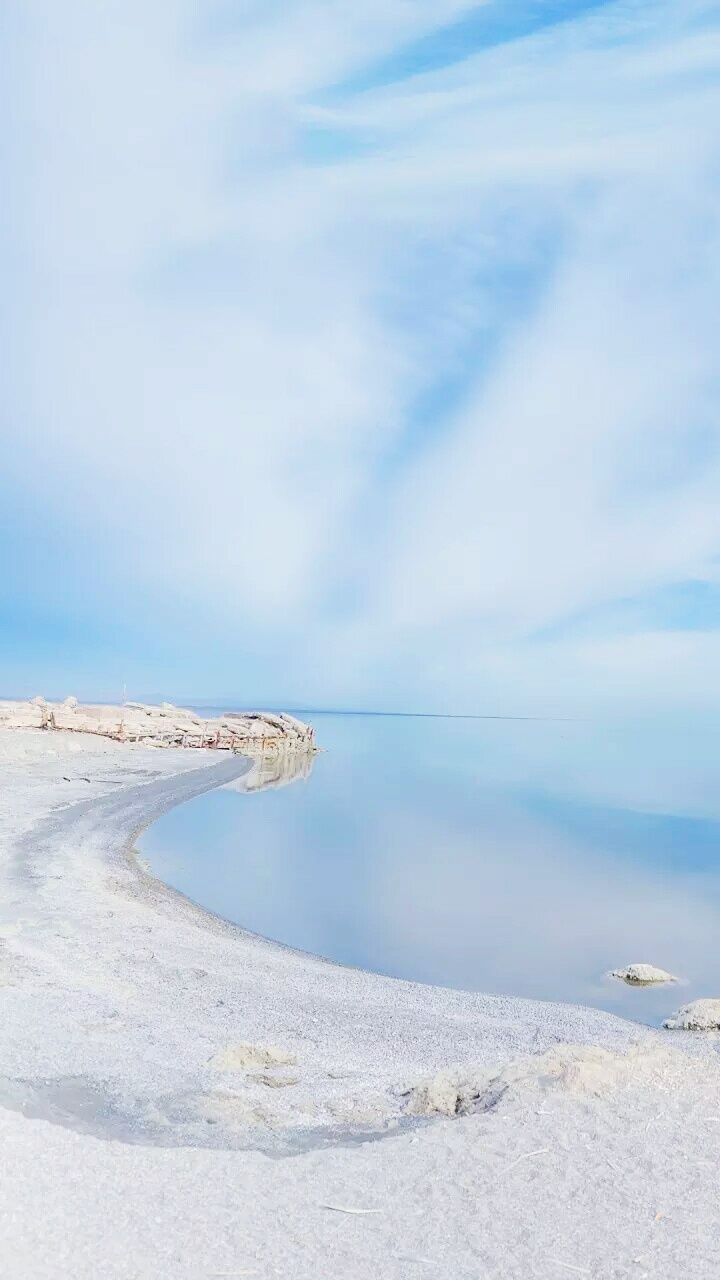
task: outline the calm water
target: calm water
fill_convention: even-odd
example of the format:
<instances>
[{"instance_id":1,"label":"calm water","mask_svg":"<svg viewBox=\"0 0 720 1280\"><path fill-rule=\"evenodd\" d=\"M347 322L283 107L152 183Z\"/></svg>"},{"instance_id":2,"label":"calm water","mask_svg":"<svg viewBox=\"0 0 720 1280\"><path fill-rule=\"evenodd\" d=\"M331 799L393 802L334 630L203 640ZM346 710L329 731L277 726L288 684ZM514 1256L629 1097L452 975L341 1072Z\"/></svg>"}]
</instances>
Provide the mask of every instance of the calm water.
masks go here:
<instances>
[{"instance_id":1,"label":"calm water","mask_svg":"<svg viewBox=\"0 0 720 1280\"><path fill-rule=\"evenodd\" d=\"M484 991L583 1002L653 1023L695 995L720 994L720 729L713 725L653 724L612 727L574 723L315 714L311 716L325 752L315 758L310 776L248 795L228 788L201 796L160 818L142 837L140 847L157 875L199 903L261 934L341 962L421 981ZM602 976L612 967L640 960L658 965L688 980L684 987L633 990Z\"/></svg>"}]
</instances>

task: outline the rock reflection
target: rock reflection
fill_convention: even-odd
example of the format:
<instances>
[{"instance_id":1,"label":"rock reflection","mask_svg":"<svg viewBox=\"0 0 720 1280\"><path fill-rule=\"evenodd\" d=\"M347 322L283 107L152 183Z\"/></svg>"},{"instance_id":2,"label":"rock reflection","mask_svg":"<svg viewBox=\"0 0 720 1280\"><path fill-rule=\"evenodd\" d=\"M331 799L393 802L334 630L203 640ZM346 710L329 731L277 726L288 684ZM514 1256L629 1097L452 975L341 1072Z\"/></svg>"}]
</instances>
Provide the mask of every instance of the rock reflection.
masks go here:
<instances>
[{"instance_id":1,"label":"rock reflection","mask_svg":"<svg viewBox=\"0 0 720 1280\"><path fill-rule=\"evenodd\" d=\"M248 773L226 784L222 789L247 794L275 788L281 788L295 782L308 779L312 771L317 752L315 748L305 751L296 749L268 752L257 757Z\"/></svg>"}]
</instances>

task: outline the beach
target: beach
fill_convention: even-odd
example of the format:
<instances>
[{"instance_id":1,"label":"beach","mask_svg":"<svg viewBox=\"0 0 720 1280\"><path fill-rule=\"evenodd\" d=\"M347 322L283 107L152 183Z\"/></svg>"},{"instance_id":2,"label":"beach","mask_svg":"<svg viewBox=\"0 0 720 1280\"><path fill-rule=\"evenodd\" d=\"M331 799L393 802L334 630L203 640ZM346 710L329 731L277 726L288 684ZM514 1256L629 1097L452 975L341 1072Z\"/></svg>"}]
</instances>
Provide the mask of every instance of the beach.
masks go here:
<instances>
[{"instance_id":1,"label":"beach","mask_svg":"<svg viewBox=\"0 0 720 1280\"><path fill-rule=\"evenodd\" d=\"M2 849L0 1131L4 1154L0 1208L4 1275L12 1277L322 1277L532 1277L714 1277L720 1263L717 1168L720 1139L720 1075L716 1036L657 1031L591 1009L429 987L335 965L255 936L209 914L152 878L133 852L133 840L158 814L202 792L228 783L251 792L267 762L264 754L130 742L63 728L0 728L0 845Z\"/></svg>"}]
</instances>

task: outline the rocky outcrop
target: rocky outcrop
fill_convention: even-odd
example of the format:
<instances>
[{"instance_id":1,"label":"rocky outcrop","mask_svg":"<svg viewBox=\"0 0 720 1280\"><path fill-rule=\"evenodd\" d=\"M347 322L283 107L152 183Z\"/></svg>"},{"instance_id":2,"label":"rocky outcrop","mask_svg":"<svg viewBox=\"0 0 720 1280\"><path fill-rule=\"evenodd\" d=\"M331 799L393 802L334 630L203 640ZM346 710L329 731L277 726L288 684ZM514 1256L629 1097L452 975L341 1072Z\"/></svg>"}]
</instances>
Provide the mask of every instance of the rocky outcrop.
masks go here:
<instances>
[{"instance_id":1,"label":"rocky outcrop","mask_svg":"<svg viewBox=\"0 0 720 1280\"><path fill-rule=\"evenodd\" d=\"M313 752L315 748L313 728L292 716L266 712L231 713L218 717L205 717L165 702L159 706L130 702L121 706L80 704L71 696L61 702L50 702L38 695L31 701L0 702L0 729L33 728L95 734L119 741L136 742L149 746L209 748L261 755L291 751Z\"/></svg>"}]
</instances>

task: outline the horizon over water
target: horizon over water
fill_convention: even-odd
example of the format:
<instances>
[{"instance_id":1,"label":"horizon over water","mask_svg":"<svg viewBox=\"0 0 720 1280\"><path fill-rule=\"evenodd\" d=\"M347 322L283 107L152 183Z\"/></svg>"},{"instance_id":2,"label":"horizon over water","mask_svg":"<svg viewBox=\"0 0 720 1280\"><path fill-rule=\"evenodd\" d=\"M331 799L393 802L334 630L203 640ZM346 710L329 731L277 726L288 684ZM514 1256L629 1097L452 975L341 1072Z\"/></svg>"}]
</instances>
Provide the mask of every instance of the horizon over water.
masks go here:
<instances>
[{"instance_id":1,"label":"horizon over water","mask_svg":"<svg viewBox=\"0 0 720 1280\"><path fill-rule=\"evenodd\" d=\"M451 720L524 721L574 722L577 717L565 717L542 715L531 716L499 713L473 713L441 712L329 707L331 708L274 706L267 704L229 706L227 702L200 702L190 701L176 705L187 705L198 711L210 711L221 714L226 711L263 710L279 714L283 712L300 717L316 715L385 717L396 718L444 719Z\"/></svg>"},{"instance_id":2,"label":"horizon over water","mask_svg":"<svg viewBox=\"0 0 720 1280\"><path fill-rule=\"evenodd\" d=\"M692 718L628 723L530 717L296 709L295 714L315 717L320 752L307 774L291 784L241 795L242 783L205 794L160 817L138 844L155 874L203 906L250 930L329 959L403 978L494 993L588 1004L655 1024L686 1000L720 991L720 957L715 956L720 920L720 726ZM607 970L635 962L653 963L685 980L684 985L636 990L606 978Z\"/></svg>"}]
</instances>

